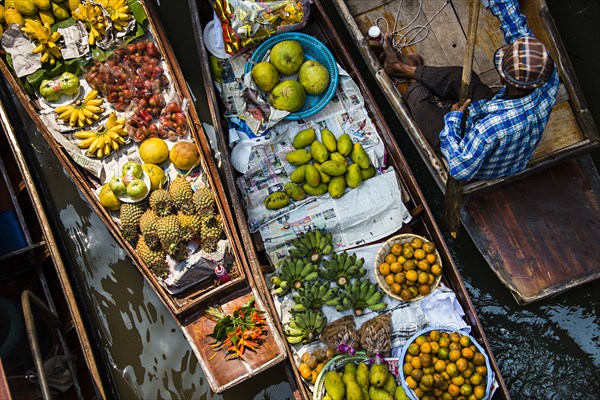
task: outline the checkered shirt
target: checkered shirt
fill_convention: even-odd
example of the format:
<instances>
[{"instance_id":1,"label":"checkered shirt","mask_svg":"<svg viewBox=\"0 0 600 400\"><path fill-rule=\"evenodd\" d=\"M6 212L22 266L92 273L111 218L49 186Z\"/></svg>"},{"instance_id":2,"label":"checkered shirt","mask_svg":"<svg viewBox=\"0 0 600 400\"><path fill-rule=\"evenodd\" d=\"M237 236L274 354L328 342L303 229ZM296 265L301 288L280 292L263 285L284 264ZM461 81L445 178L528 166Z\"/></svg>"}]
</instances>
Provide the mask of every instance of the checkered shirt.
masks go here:
<instances>
[{"instance_id":1,"label":"checkered shirt","mask_svg":"<svg viewBox=\"0 0 600 400\"><path fill-rule=\"evenodd\" d=\"M506 98L506 88L501 89L490 101L482 100L474 102L470 105L464 136L462 136L460 126L463 113L455 111L445 115L445 126L440 135L441 152L448 163L450 175L460 180L483 179L494 179L513 175L523 170L533 154L548 120L552 108L556 100L559 79L556 67L545 84L526 96L519 98ZM499 18L507 43L511 43L521 36L532 36L524 17L520 12L516 0L491 0L490 10Z\"/></svg>"}]
</instances>

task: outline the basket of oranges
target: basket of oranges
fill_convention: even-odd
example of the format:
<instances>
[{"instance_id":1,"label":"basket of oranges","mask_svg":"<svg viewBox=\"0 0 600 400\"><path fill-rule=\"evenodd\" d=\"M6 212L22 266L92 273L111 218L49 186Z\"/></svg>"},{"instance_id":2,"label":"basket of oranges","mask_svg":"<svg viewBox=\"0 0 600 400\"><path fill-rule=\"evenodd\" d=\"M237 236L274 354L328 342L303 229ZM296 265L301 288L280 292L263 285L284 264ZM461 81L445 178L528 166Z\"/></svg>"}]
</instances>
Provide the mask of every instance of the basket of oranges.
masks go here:
<instances>
[{"instance_id":1,"label":"basket of oranges","mask_svg":"<svg viewBox=\"0 0 600 400\"><path fill-rule=\"evenodd\" d=\"M441 279L442 269L440 256L433 243L421 236L413 234L401 234L388 239L377 253L375 260L375 276L381 288L391 297L406 302L419 300L430 294L437 286Z\"/></svg>"},{"instance_id":2,"label":"basket of oranges","mask_svg":"<svg viewBox=\"0 0 600 400\"><path fill-rule=\"evenodd\" d=\"M418 332L406 342L401 351L400 360L401 366L400 371L401 383L407 395L411 400L430 399L454 399L459 398L483 400L490 399L494 378L489 359L482 346L470 335L461 333L450 327L441 327L428 327Z\"/></svg>"}]
</instances>

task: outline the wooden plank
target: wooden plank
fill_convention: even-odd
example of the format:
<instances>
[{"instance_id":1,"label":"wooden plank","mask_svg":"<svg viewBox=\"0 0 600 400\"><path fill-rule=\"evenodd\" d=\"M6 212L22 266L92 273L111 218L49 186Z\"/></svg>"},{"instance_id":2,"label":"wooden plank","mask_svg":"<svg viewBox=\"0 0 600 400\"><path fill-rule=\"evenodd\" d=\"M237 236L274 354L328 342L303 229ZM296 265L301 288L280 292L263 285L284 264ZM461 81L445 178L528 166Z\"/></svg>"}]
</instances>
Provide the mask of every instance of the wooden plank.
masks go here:
<instances>
[{"instance_id":1,"label":"wooden plank","mask_svg":"<svg viewBox=\"0 0 600 400\"><path fill-rule=\"evenodd\" d=\"M216 341L209 336L213 331L216 322L202 315L184 328L184 332L201 364L213 391L219 393L245 380L282 361L287 357L284 345L277 334L272 317L268 311L264 314L267 321L265 328L267 333L264 337L264 341L256 352L248 350L244 353L244 360L238 359L226 360L228 352L224 349L216 352L211 345ZM255 298L255 307L260 310L267 311L260 297L249 291L243 294L229 297L221 302L220 306L226 315L231 315L236 308L241 306L253 297Z\"/></svg>"},{"instance_id":2,"label":"wooden plank","mask_svg":"<svg viewBox=\"0 0 600 400\"><path fill-rule=\"evenodd\" d=\"M532 158L532 162L537 162L549 157L553 156L564 149L574 146L585 139L585 137L568 102L561 102L554 106L547 125Z\"/></svg>"},{"instance_id":3,"label":"wooden plank","mask_svg":"<svg viewBox=\"0 0 600 400\"><path fill-rule=\"evenodd\" d=\"M356 15L363 14L388 3L394 2L396 0L372 0L368 1L360 0L351 0L347 2L348 8L352 14L352 15Z\"/></svg>"},{"instance_id":4,"label":"wooden plank","mask_svg":"<svg viewBox=\"0 0 600 400\"><path fill-rule=\"evenodd\" d=\"M0 360L0 399L7 400L11 400L12 398L10 391L6 374L3 365L1 357Z\"/></svg>"},{"instance_id":5,"label":"wooden plank","mask_svg":"<svg viewBox=\"0 0 600 400\"><path fill-rule=\"evenodd\" d=\"M463 209L463 223L490 266L519 302L526 303L557 294L581 283L600 278L599 260L600 254L596 244L600 233L600 180L589 155L548 168L543 174L536 174L480 196L469 198Z\"/></svg>"}]
</instances>

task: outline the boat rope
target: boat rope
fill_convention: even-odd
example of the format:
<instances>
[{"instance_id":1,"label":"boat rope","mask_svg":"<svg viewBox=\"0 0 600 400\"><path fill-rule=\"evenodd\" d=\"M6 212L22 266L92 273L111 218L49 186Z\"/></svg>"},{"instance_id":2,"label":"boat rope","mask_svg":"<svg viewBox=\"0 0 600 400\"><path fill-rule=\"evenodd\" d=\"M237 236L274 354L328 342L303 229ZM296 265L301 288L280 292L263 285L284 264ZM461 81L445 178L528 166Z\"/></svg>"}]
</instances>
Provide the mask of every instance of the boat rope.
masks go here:
<instances>
[{"instance_id":1,"label":"boat rope","mask_svg":"<svg viewBox=\"0 0 600 400\"><path fill-rule=\"evenodd\" d=\"M414 17L409 23L402 27L398 27L400 20L400 14L402 10L402 0L401 0L398 7L394 20L394 25L392 30L390 30L389 23L385 17L378 17L375 22L382 32L392 35L392 45L395 49L400 50L406 47L412 46L424 40L429 35L429 27L431 23L443 10L452 0L446 0L439 10L423 25L413 25L423 12L423 0L419 0L418 6L418 10ZM381 21L382 26L379 25Z\"/></svg>"}]
</instances>

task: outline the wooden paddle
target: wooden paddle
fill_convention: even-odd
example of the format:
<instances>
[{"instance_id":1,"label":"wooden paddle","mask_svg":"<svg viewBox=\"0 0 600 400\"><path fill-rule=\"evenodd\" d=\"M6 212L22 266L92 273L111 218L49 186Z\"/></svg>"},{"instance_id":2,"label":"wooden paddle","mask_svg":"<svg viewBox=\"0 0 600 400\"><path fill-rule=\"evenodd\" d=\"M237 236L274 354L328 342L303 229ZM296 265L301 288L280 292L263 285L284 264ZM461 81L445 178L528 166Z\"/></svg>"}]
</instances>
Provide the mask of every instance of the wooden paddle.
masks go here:
<instances>
[{"instance_id":1,"label":"wooden paddle","mask_svg":"<svg viewBox=\"0 0 600 400\"><path fill-rule=\"evenodd\" d=\"M463 104L469 97L473 59L480 5L481 0L470 0L469 18L469 22L465 52L463 64L461 88L459 104ZM460 212L463 190L463 182L459 181L448 174L445 193L443 222L453 238L457 238L460 221ZM461 125L461 130L464 130L467 114L465 111Z\"/></svg>"}]
</instances>

